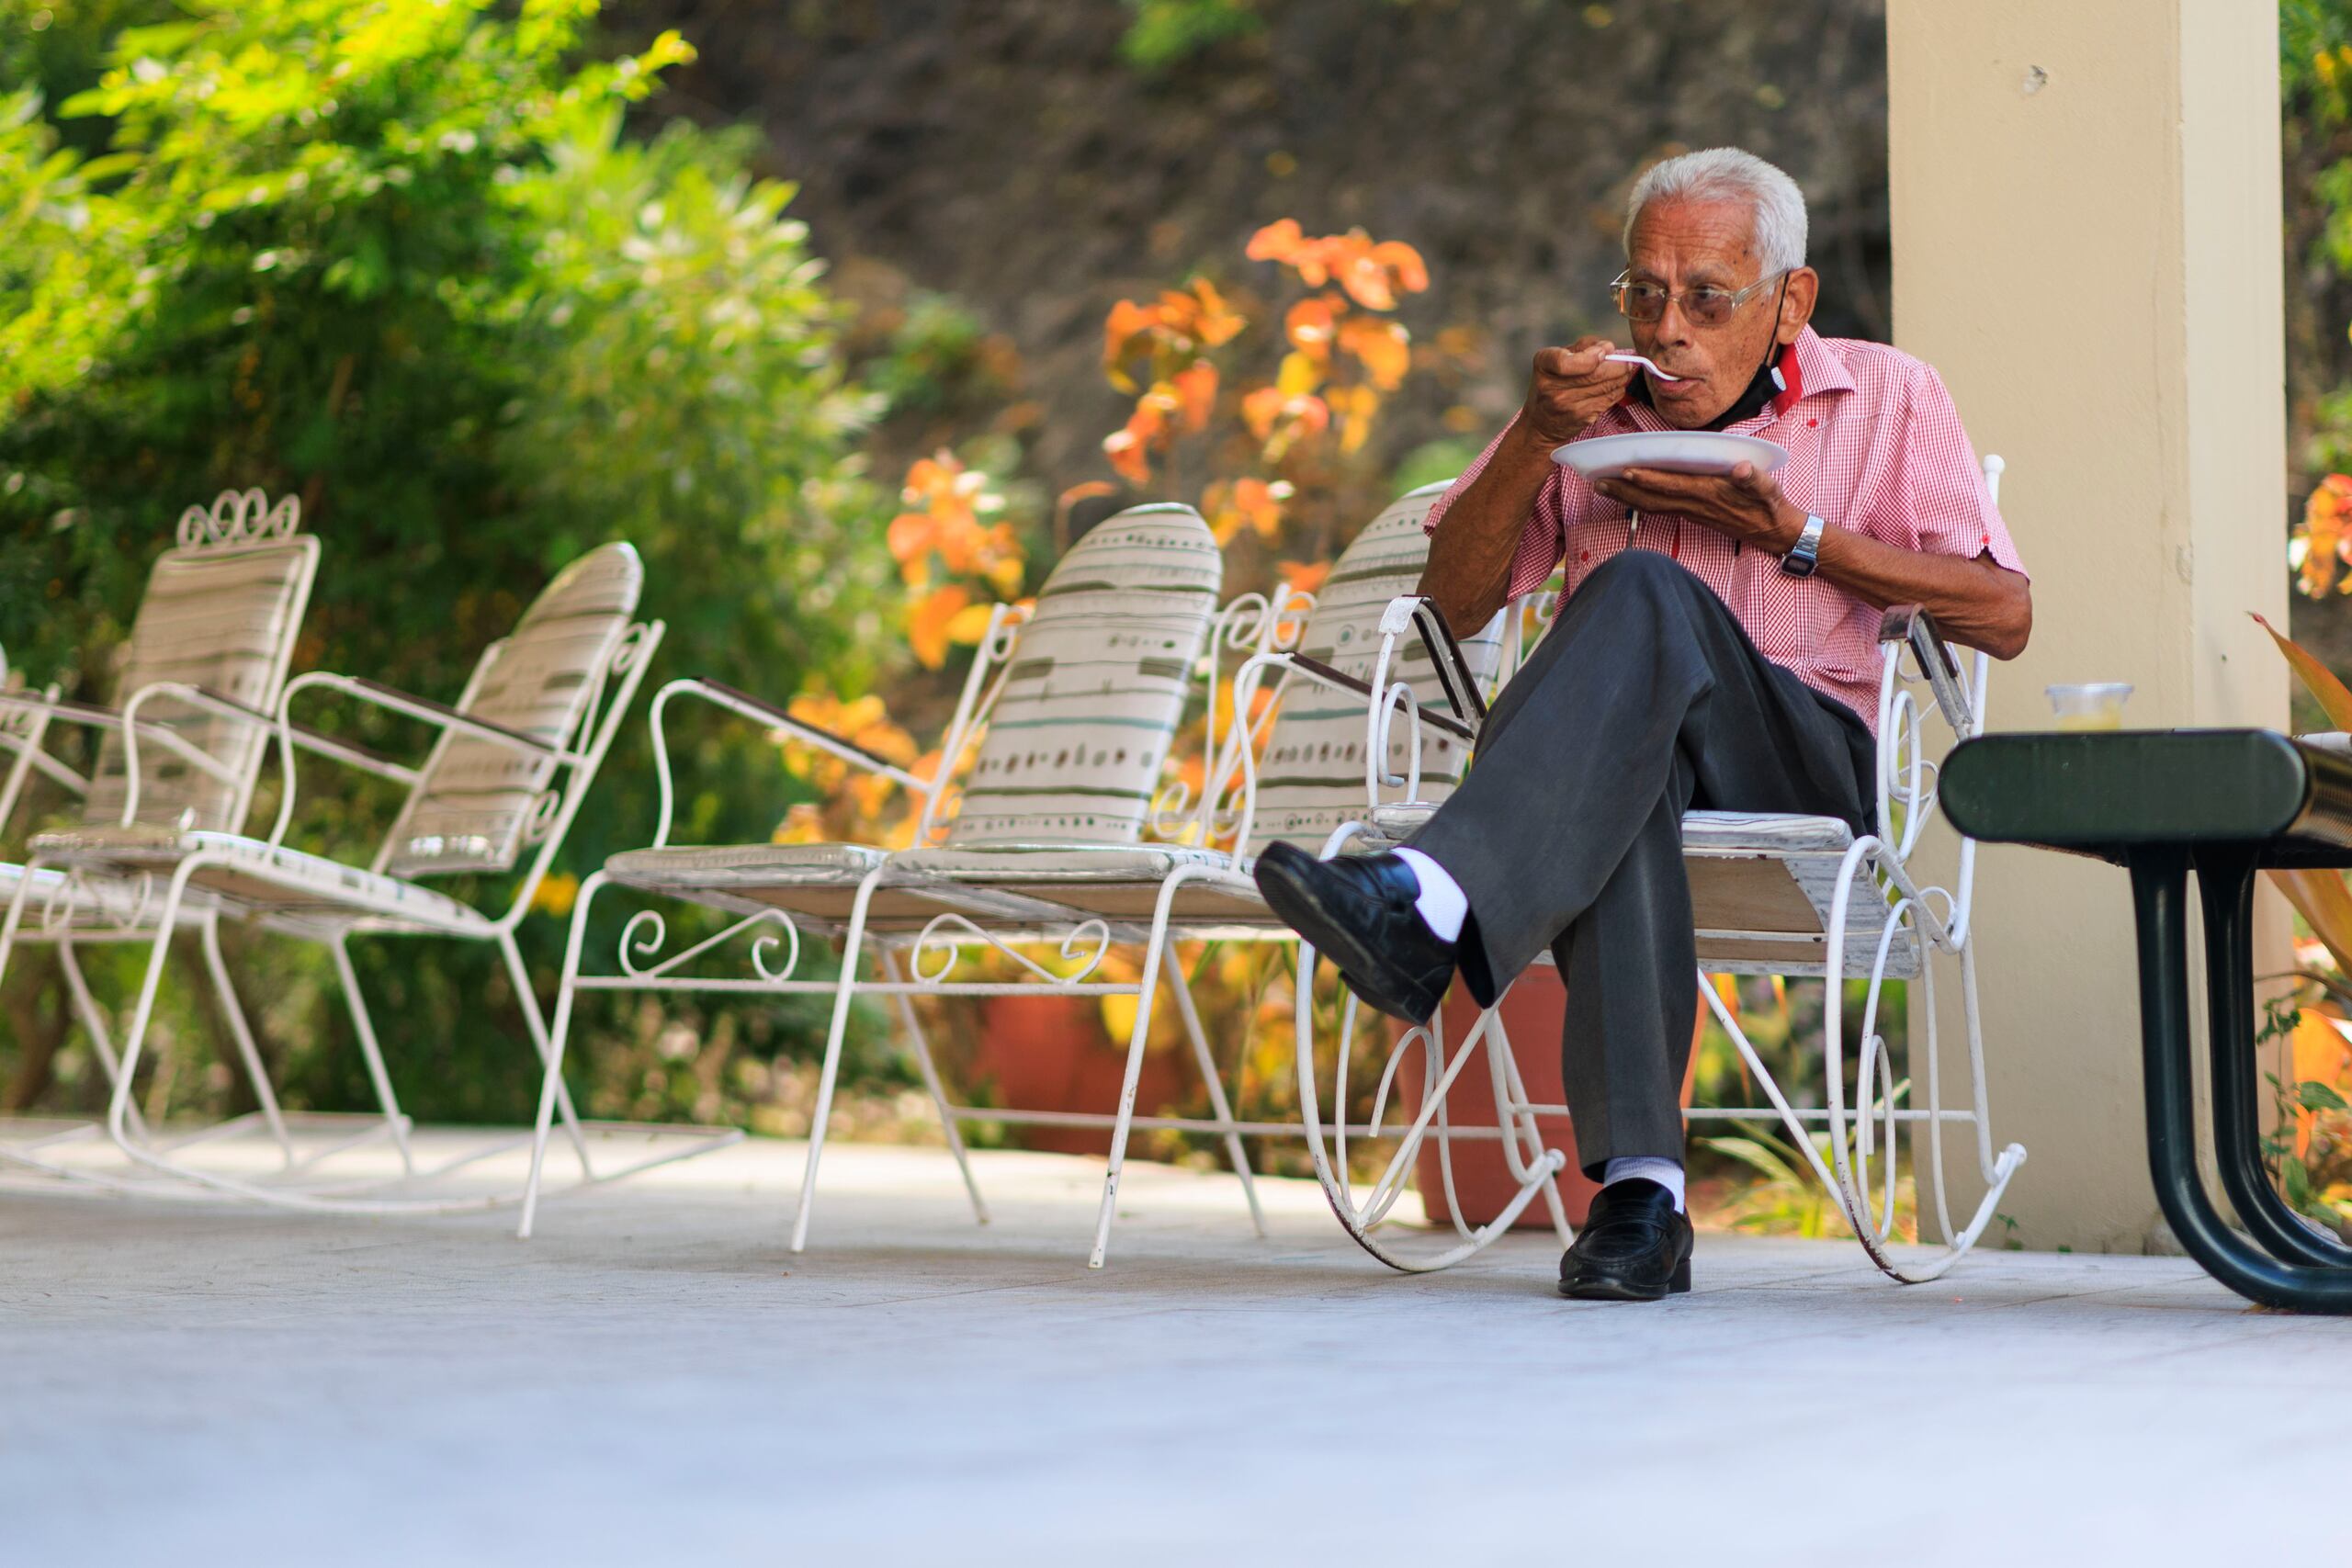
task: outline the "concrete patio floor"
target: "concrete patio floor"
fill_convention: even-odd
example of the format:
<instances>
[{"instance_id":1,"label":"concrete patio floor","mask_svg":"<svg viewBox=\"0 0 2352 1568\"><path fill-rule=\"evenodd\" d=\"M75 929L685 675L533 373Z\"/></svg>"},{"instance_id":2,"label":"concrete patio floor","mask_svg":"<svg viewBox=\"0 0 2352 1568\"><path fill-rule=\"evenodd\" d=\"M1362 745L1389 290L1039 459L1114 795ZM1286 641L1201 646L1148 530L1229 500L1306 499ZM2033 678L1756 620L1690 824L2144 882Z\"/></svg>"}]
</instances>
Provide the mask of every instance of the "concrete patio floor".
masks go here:
<instances>
[{"instance_id":1,"label":"concrete patio floor","mask_svg":"<svg viewBox=\"0 0 2352 1568\"><path fill-rule=\"evenodd\" d=\"M1310 1184L1269 1182L1270 1240L1252 1237L1231 1179L1133 1166L1107 1270L1083 1268L1100 1163L1026 1154L980 1156L997 1223L974 1227L944 1153L849 1145L831 1150L811 1250L795 1258L783 1242L800 1146L760 1142L549 1207L535 1242L516 1244L509 1217L348 1219L17 1190L0 1193L0 1562L36 1568L152 1554L175 1563L847 1562L1453 1561L1510 1548L1544 1562L1815 1563L1840 1547L1905 1563L2344 1560L2348 1322L2253 1312L2181 1260L1987 1253L1940 1287L1888 1286L1849 1245L1702 1236L1693 1295L1655 1307L1567 1304L1552 1294L1549 1239L1513 1239L1448 1276L1395 1277L1345 1241Z\"/></svg>"}]
</instances>

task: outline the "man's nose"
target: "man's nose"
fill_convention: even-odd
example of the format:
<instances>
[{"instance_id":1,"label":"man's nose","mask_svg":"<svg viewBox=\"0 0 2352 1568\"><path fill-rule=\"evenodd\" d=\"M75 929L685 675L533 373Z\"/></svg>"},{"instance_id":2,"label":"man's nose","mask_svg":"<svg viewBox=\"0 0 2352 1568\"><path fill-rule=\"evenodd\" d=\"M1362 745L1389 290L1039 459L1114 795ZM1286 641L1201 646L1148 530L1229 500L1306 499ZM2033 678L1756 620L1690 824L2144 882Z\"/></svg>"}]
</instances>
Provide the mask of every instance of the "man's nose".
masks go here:
<instances>
[{"instance_id":1,"label":"man's nose","mask_svg":"<svg viewBox=\"0 0 2352 1568\"><path fill-rule=\"evenodd\" d=\"M1682 306L1679 296L1669 296L1665 302L1663 310L1654 327L1657 341L1662 344L1688 343L1692 335L1693 324Z\"/></svg>"}]
</instances>

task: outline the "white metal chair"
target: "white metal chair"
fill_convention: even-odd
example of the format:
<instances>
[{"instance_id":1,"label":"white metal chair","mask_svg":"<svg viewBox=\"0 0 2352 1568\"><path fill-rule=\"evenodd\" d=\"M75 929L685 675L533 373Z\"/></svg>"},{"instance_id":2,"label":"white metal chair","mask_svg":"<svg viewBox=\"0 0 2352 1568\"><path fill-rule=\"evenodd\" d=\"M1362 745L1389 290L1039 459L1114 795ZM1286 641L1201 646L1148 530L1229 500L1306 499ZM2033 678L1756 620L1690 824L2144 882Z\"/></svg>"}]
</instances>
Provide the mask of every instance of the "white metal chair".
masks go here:
<instances>
[{"instance_id":1,"label":"white metal chair","mask_svg":"<svg viewBox=\"0 0 2352 1568\"><path fill-rule=\"evenodd\" d=\"M318 562L319 541L300 532L300 502L289 494L272 505L261 490L222 492L210 506L188 506L178 518L175 542L153 566L124 651L114 708L64 701L54 683L41 692L0 691L0 751L9 758L0 787L0 826L10 820L38 777L81 799L83 825L97 829L127 821L232 832L248 814ZM0 976L16 943L37 942L55 950L72 1006L111 1085L130 1082L79 963L78 946L153 941L161 951L175 931L198 936L205 969L267 1128L288 1163L294 1148L221 955L217 902L199 894L165 908L151 874L103 866L0 863L0 895L11 910L0 945ZM27 1119L25 1135L0 1141L0 1161L81 1179L105 1179L52 1156L96 1133L97 1122ZM54 726L101 731L96 761L86 777L49 749ZM171 1139L175 1147L243 1129L253 1118L241 1117ZM143 745L150 759L145 780L133 784L134 754ZM134 1107L126 1105L126 1128L146 1136ZM30 929L22 924L28 907L38 912Z\"/></svg>"},{"instance_id":2,"label":"white metal chair","mask_svg":"<svg viewBox=\"0 0 2352 1568\"><path fill-rule=\"evenodd\" d=\"M1385 795L1431 807L1448 793L1467 754L1468 726L1416 700L1411 680L1439 678L1427 648L1381 629L1393 596L1416 585L1428 554L1422 519L1445 486L1441 482L1402 496L1363 529L1334 564L1318 598L1295 595L1266 604L1242 641L1256 645L1233 679L1233 712L1257 718L1231 726L1195 810L1182 795L1165 802L1156 825L1165 840L1111 855L1089 851L1008 854L987 848L910 852L900 862L908 873L952 878L958 886L1021 893L1092 923L1100 943L1130 942L1144 953L1138 1011L1129 1038L1121 1102L1108 1122L1112 1147L1090 1264L1103 1262L1129 1134L1136 1125L1223 1135L1238 1171L1248 1171L1238 1135L1301 1136L1298 1124L1234 1122L1219 1092L1210 1118L1136 1117L1135 1099L1159 987L1166 982L1198 1055L1209 1055L1196 1010L1172 954L1178 940L1296 942L1265 906L1250 874L1257 854L1276 840L1320 849L1333 836L1377 835L1369 821ZM1447 659L1446 678L1489 682L1502 655L1502 616ZM992 940L963 921L953 931L927 931L927 951L944 958L956 941ZM959 1108L953 1114L976 1121L1001 1113ZM1384 1135L1376 1121L1353 1129L1361 1135ZM1273 700L1260 712L1255 696L1264 687Z\"/></svg>"},{"instance_id":3,"label":"white metal chair","mask_svg":"<svg viewBox=\"0 0 2352 1568\"><path fill-rule=\"evenodd\" d=\"M1936 1279L1979 1240L2026 1151L2014 1143L1996 1153L1990 1137L1972 925L1975 844L1962 841L1955 891L1917 882L1911 861L1936 808L1936 767L1927 727L1931 715L1944 723L1944 749L1983 730L1990 659L1978 652L1966 665L1916 606L1888 612L1883 630L1875 830L1858 836L1838 818L1694 811L1684 818L1684 845L1699 939L1701 990L1768 1100L1763 1106L1693 1110L1692 1119L1781 1121L1876 1265L1901 1282ZM1468 1040L1449 1054L1438 1028L1408 1032L1383 1059L1383 1089L1407 1051L1428 1050L1439 1094L1423 1110L1369 1198L1358 1200L1344 1181L1344 1163L1325 1160L1311 1072L1310 1023L1303 1000L1299 1019L1302 1103L1316 1129L1317 1172L1342 1223L1382 1260L1402 1269L1442 1268L1474 1253L1500 1232L1494 1225L1420 1261L1375 1244L1370 1232L1398 1199L1419 1146L1431 1135L1447 1145L1442 1097L1478 1044L1487 1044L1497 1104L1509 1122L1567 1114L1565 1107L1530 1104L1490 1009ZM1798 1108L1776 1082L1735 1014L1706 982L1708 973L1821 978L1827 987L1821 1106ZM1931 1170L1940 1252L1922 1261L1894 1252L1898 1130L1909 1127ZM1965 1108L1944 1104L1934 986L1939 960L1952 965L1961 987L1971 1087ZM1883 987L1892 979L1921 986L1923 1038L1911 1046L1912 1076L1898 1077L1887 1042L1876 1027ZM1953 1224L1945 1179L1945 1134L1963 1126L1972 1133L1984 1194L1963 1224ZM1847 977L1868 981L1850 1101L1840 996ZM1408 598L1394 605L1388 626L1442 629L1432 605ZM1400 835L1427 814L1418 808L1385 808L1374 816ZM1512 1158L1523 1209L1539 1162ZM1985 480L1996 496L2003 460L1985 457ZM1344 1103L1349 1060L1343 1049L1336 1083ZM1914 1078L1924 1080L1925 1105L1917 1104ZM1883 1160L1873 1195L1872 1161Z\"/></svg>"},{"instance_id":4,"label":"white metal chair","mask_svg":"<svg viewBox=\"0 0 2352 1568\"><path fill-rule=\"evenodd\" d=\"M1093 528L1054 567L1032 611L1001 607L993 615L942 745L942 777L922 780L794 717L780 706L707 678L671 681L650 709L663 811L653 846L616 856L583 883L574 908L535 1143L533 1184L561 1088L561 1057L582 991L831 996L833 1000L792 1247L804 1247L851 1003L860 993L893 997L979 1219L987 1215L910 995L995 996L1027 988L1016 982L945 983L919 967L944 932L978 939L977 917L1060 942L1075 957L1101 926L1021 890L963 884L875 845L780 843L712 847L672 846L672 784L664 720L672 700L692 695L899 783L923 802L918 842L939 837L948 852L987 848L1024 855L1081 847L1091 853L1133 853L1216 615L1222 564L1208 528L1190 507L1148 504L1121 513ZM740 916L718 933L664 956L668 926L658 910L640 911L622 933L617 975L582 973L583 936L598 897L614 885ZM796 978L803 930L842 942L840 980ZM709 976L696 963L742 933L752 935L751 976ZM1102 957L1098 945L1066 994L1135 994L1135 985L1082 982ZM1200 1061L1223 1115L1222 1091L1204 1047ZM531 1234L535 1203L526 1195L519 1234ZM1008 935L989 938L1032 969ZM919 972L906 979L899 961L911 951ZM881 977L861 976L870 948Z\"/></svg>"},{"instance_id":5,"label":"white metal chair","mask_svg":"<svg viewBox=\"0 0 2352 1568\"><path fill-rule=\"evenodd\" d=\"M537 1050L548 1054L544 1022L514 934L591 785L663 632L661 624L632 622L644 575L633 547L615 543L588 553L556 576L505 638L484 652L461 699L452 707L352 676L320 671L288 682L274 719L283 779L276 824L265 839L157 818L135 739L126 742L125 790L119 821L36 837L33 862L156 878L165 924L194 897L278 933L327 945L350 1007L368 1070L383 1110L378 1131L398 1148L401 1183L440 1177L526 1140L515 1136L421 1171L410 1152L408 1133L346 948L351 935L436 937L489 943L499 951ZM411 769L353 747L311 745L339 762L408 785L408 794L383 843L365 867L290 848L285 841L297 805L295 699L317 687L426 723L442 732L421 768ZM391 1212L455 1211L514 1201L520 1193L380 1195L384 1180L263 1181L197 1167L128 1136L128 1088L161 979L164 943L158 939L144 975L109 1110L108 1132L135 1161L219 1192L290 1207ZM608 1180L734 1139L731 1130L676 1130L684 1146L614 1169L594 1169L584 1128L565 1096L561 1111L585 1181ZM514 877L506 907L492 913L426 885L428 879L458 874ZM0 952L19 920L21 898L0 934Z\"/></svg>"}]
</instances>

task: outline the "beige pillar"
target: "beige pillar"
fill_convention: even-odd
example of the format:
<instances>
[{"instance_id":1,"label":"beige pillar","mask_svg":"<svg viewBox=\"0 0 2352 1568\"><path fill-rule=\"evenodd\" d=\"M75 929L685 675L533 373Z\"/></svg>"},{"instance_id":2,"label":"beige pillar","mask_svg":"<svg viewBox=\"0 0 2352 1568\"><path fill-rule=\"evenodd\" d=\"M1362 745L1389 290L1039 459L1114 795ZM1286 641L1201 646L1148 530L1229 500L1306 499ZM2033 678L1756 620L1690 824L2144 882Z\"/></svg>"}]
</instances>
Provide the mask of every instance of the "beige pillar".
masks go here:
<instances>
[{"instance_id":1,"label":"beige pillar","mask_svg":"<svg viewBox=\"0 0 2352 1568\"><path fill-rule=\"evenodd\" d=\"M2024 657L1995 671L1993 727L2040 728L2049 682L2122 679L2138 686L2128 715L2134 726L2285 724L2287 678L2248 610L2284 625L2281 233L2276 6L2263 0L1891 0L1887 10L1895 339L1942 372L1980 449L2008 459L2002 506L2035 580L2036 631ZM2030 1159L2002 1204L2026 1245L2138 1252L2157 1219L2145 1166L2129 894L2120 871L2022 849L1989 849L1982 861L1977 915L1996 1140L2025 1142ZM2284 966L2286 926L2272 895L2256 973ZM1957 1009L1945 1005L1946 1040L1956 1042Z\"/></svg>"}]
</instances>

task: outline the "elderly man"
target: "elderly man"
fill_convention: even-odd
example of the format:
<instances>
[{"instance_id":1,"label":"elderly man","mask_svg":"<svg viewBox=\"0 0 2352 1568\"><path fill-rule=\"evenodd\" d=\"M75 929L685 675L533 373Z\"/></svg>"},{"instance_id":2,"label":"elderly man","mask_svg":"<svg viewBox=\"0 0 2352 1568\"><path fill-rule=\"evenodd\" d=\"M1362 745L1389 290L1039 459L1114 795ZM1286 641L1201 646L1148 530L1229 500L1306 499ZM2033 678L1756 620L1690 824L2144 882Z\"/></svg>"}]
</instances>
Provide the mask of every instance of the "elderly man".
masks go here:
<instances>
[{"instance_id":1,"label":"elderly man","mask_svg":"<svg viewBox=\"0 0 2352 1568\"><path fill-rule=\"evenodd\" d=\"M1743 151L1720 148L1677 157L1649 169L1632 192L1615 299L1636 349L1665 375L1636 371L1600 337L1540 352L1522 410L1429 513L1433 547L1420 590L1465 634L1564 564L1567 592L1553 628L1494 706L1465 783L1403 850L1328 862L1280 846L1261 860L1257 879L1272 909L1334 962L1359 997L1398 1018L1425 1022L1456 972L1483 1006L1548 947L1566 985L1564 1078L1581 1157L1603 1188L1560 1273L1562 1293L1583 1299L1656 1300L1690 1284L1679 1096L1694 1020L1696 953L1679 822L1690 807L1836 816L1864 831L1872 808L1878 610L1894 604L1924 604L1947 636L2006 660L2024 648L2030 629L2030 585L1947 392L1931 368L1883 344L1822 338L1809 328L1820 279L1806 265L1803 194L1783 172ZM1550 457L1556 446L1607 435L1672 430L1751 434L1787 447L1791 461L1772 476L1740 463L1725 476L1633 469L1589 484Z\"/></svg>"}]
</instances>

